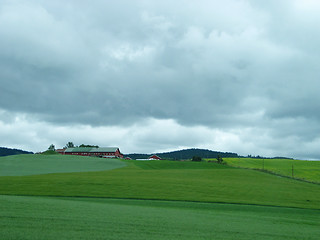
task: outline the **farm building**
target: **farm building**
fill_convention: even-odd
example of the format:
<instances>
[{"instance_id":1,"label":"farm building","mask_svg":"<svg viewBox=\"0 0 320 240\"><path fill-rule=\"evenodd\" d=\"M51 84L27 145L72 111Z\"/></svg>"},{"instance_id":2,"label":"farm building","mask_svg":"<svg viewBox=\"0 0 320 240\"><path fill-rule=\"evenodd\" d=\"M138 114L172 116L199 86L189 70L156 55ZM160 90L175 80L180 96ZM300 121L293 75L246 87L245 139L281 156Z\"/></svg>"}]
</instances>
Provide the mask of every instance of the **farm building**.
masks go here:
<instances>
[{"instance_id":1,"label":"farm building","mask_svg":"<svg viewBox=\"0 0 320 240\"><path fill-rule=\"evenodd\" d=\"M123 158L123 154L120 152L119 148L115 147L103 147L99 148L93 147L76 147L72 148L68 148L61 154L70 155L90 156L104 157L108 157L113 158L111 157L118 158Z\"/></svg>"},{"instance_id":2,"label":"farm building","mask_svg":"<svg viewBox=\"0 0 320 240\"><path fill-rule=\"evenodd\" d=\"M65 154L64 153L66 149L67 148L62 148L64 149L56 149L56 152L61 154Z\"/></svg>"},{"instance_id":3,"label":"farm building","mask_svg":"<svg viewBox=\"0 0 320 240\"><path fill-rule=\"evenodd\" d=\"M154 160L161 160L161 158L160 157L156 155L153 155L151 156L147 159Z\"/></svg>"}]
</instances>

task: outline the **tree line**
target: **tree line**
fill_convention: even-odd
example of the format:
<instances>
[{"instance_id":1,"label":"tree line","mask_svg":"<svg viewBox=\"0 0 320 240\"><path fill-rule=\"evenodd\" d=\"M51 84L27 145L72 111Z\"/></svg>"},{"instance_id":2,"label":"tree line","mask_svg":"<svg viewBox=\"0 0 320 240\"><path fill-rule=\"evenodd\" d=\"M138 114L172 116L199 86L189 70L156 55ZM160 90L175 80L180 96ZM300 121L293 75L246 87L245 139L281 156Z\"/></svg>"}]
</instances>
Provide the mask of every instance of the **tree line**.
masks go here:
<instances>
[{"instance_id":1,"label":"tree line","mask_svg":"<svg viewBox=\"0 0 320 240\"><path fill-rule=\"evenodd\" d=\"M11 155L24 154L33 154L33 152L26 151L18 149L13 149L4 147L0 147L0 156L7 156Z\"/></svg>"},{"instance_id":2,"label":"tree line","mask_svg":"<svg viewBox=\"0 0 320 240\"><path fill-rule=\"evenodd\" d=\"M98 145L94 145L82 144L78 146L74 145L74 143L72 142L68 142L64 147L64 149L78 147L86 147L99 148L99 146ZM55 145L53 144L52 144L48 147L48 151L55 151L56 149Z\"/></svg>"},{"instance_id":3,"label":"tree line","mask_svg":"<svg viewBox=\"0 0 320 240\"><path fill-rule=\"evenodd\" d=\"M238 154L229 152L223 152L215 151L204 149L199 149L194 148L190 149L187 149L169 152L161 153L154 153L161 158L164 159L178 160L191 159L195 156L197 156L201 158L216 158L219 156L222 158L232 157L235 158L239 157ZM124 156L129 157L133 159L144 159L154 154L139 154L136 153L132 154L128 154Z\"/></svg>"}]
</instances>

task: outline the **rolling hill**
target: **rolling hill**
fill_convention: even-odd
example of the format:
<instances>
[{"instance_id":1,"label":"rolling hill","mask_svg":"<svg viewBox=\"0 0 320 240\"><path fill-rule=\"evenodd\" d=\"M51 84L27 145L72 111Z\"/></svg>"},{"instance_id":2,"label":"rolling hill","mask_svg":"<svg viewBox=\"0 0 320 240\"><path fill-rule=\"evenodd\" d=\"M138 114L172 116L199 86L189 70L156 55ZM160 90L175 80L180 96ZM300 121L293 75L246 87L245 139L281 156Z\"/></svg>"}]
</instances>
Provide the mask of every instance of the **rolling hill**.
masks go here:
<instances>
[{"instance_id":1,"label":"rolling hill","mask_svg":"<svg viewBox=\"0 0 320 240\"><path fill-rule=\"evenodd\" d=\"M128 154L124 155L133 159L143 159L147 158L152 155L156 155L163 159L179 160L182 159L192 159L193 156L198 156L202 158L215 158L219 155L224 158L224 157L228 157L237 158L238 154L237 153L225 152L214 151L205 149L199 149L194 148L190 149L187 149L161 153L143 154L134 153L132 154Z\"/></svg>"},{"instance_id":2,"label":"rolling hill","mask_svg":"<svg viewBox=\"0 0 320 240\"><path fill-rule=\"evenodd\" d=\"M33 154L33 152L26 151L18 149L13 149L4 147L0 147L0 156L7 156L11 155L24 154Z\"/></svg>"},{"instance_id":3,"label":"rolling hill","mask_svg":"<svg viewBox=\"0 0 320 240\"><path fill-rule=\"evenodd\" d=\"M106 239L152 239L309 239L315 240L320 238L320 185L277 176L263 172L223 165L211 162L173 161L143 161L91 158L76 156L48 155L17 155L0 158L0 168L4 171L0 179L0 236L5 239Z\"/></svg>"},{"instance_id":4,"label":"rolling hill","mask_svg":"<svg viewBox=\"0 0 320 240\"><path fill-rule=\"evenodd\" d=\"M49 172L35 172L36 175L23 176L22 169L30 169L29 165L34 162L33 166L37 166L41 169L41 161L36 158L25 161L19 161L19 171L18 176L9 176L4 172L0 178L0 194L27 195L58 196L97 197L144 199L154 199L188 201L234 203L276 206L282 206L320 209L320 196L319 185L299 181L292 179L284 178L262 172L206 162L153 161L138 161L130 160L126 161L114 160L123 165L116 169L103 168L102 161L109 161L98 158L89 158L81 163L83 168L78 171L66 168L74 163L75 159L84 160L84 156L72 158L64 156L54 155L54 157L58 157L62 160L49 161L51 156L41 156L49 159L43 161L44 167L50 163L53 170ZM100 172L95 168L90 171L90 166L94 160L98 161L96 167L100 167ZM8 162L1 158L0 164L5 167Z\"/></svg>"}]
</instances>

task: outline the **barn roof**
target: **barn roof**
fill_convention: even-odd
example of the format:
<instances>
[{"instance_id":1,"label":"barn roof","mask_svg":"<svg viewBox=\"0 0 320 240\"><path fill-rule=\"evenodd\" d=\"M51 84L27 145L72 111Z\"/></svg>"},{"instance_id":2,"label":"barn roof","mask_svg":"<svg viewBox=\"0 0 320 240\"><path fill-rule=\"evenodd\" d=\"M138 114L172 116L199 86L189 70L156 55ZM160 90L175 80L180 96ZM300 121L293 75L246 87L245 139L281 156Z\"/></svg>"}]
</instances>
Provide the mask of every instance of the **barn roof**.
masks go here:
<instances>
[{"instance_id":1,"label":"barn roof","mask_svg":"<svg viewBox=\"0 0 320 240\"><path fill-rule=\"evenodd\" d=\"M120 148L114 147L103 147L101 148L95 148L90 151L92 152L115 152Z\"/></svg>"},{"instance_id":2,"label":"barn roof","mask_svg":"<svg viewBox=\"0 0 320 240\"><path fill-rule=\"evenodd\" d=\"M76 147L74 148L69 148L64 151L67 152L86 152L90 153L95 152L115 152L120 148L114 147L104 147L100 148L90 147Z\"/></svg>"},{"instance_id":3,"label":"barn roof","mask_svg":"<svg viewBox=\"0 0 320 240\"><path fill-rule=\"evenodd\" d=\"M62 149L56 149L56 152L65 152L66 149L64 148Z\"/></svg>"},{"instance_id":4,"label":"barn roof","mask_svg":"<svg viewBox=\"0 0 320 240\"><path fill-rule=\"evenodd\" d=\"M64 151L67 152L90 152L92 149L92 147L75 147L73 148L68 148Z\"/></svg>"}]
</instances>

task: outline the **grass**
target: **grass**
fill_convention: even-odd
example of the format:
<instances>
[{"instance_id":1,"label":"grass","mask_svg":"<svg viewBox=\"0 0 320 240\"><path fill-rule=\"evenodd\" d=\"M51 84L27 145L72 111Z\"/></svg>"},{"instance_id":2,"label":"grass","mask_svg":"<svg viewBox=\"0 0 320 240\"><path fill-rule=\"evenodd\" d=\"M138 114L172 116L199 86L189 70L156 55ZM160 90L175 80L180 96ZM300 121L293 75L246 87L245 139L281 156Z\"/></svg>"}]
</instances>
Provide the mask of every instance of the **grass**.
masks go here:
<instances>
[{"instance_id":1,"label":"grass","mask_svg":"<svg viewBox=\"0 0 320 240\"><path fill-rule=\"evenodd\" d=\"M206 162L202 162L182 161L169 161L165 160L157 161L159 160L154 160L152 161L126 161L128 164L132 163L136 166L141 169L149 169L147 170L154 169L164 169L162 170L169 169L229 169L233 167L231 167L226 165L222 165L214 164Z\"/></svg>"},{"instance_id":2,"label":"grass","mask_svg":"<svg viewBox=\"0 0 320 240\"><path fill-rule=\"evenodd\" d=\"M42 155L38 154L34 155L26 154L24 155L15 155L3 157L0 157L0 176L18 176L31 175L53 173L81 172L94 171L109 170L117 168L124 167L125 163L120 161L116 159L109 159L89 157L69 156L57 154Z\"/></svg>"},{"instance_id":3,"label":"grass","mask_svg":"<svg viewBox=\"0 0 320 240\"><path fill-rule=\"evenodd\" d=\"M49 239L142 239L240 239L304 239L315 240L320 238L320 210L313 210L255 206L203 203L181 202L130 200L87 198L63 198L8 196L0 196L0 233L1 239Z\"/></svg>"},{"instance_id":4,"label":"grass","mask_svg":"<svg viewBox=\"0 0 320 240\"><path fill-rule=\"evenodd\" d=\"M43 152L42 151L41 155L57 155L61 153L59 153L54 150L47 150Z\"/></svg>"},{"instance_id":5,"label":"grass","mask_svg":"<svg viewBox=\"0 0 320 240\"><path fill-rule=\"evenodd\" d=\"M6 176L0 177L0 194L21 195L58 196L70 196L119 198L172 200L185 201L210 202L233 203L291 207L320 209L320 185L301 182L292 179L284 178L260 172L226 166L213 163L178 162L168 161L124 161L128 166L108 171L50 174L26 176Z\"/></svg>"},{"instance_id":6,"label":"grass","mask_svg":"<svg viewBox=\"0 0 320 240\"><path fill-rule=\"evenodd\" d=\"M320 239L320 185L277 176L262 172L238 168L227 165L205 162L145 161L131 161L55 155L22 155L0 158L0 173L7 176L0 176L0 239L207 239Z\"/></svg>"},{"instance_id":7,"label":"grass","mask_svg":"<svg viewBox=\"0 0 320 240\"><path fill-rule=\"evenodd\" d=\"M293 177L309 181L314 182L320 183L320 161L305 161L301 160L281 159L264 159L242 158L225 158L224 160L228 165L238 167L254 169L262 169L278 174L285 176Z\"/></svg>"}]
</instances>

